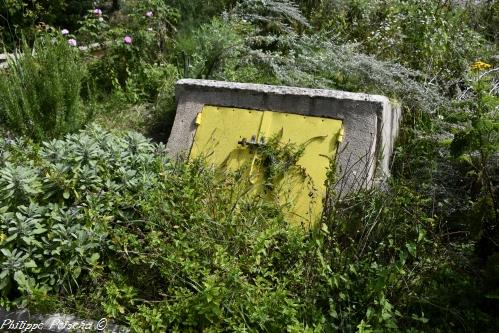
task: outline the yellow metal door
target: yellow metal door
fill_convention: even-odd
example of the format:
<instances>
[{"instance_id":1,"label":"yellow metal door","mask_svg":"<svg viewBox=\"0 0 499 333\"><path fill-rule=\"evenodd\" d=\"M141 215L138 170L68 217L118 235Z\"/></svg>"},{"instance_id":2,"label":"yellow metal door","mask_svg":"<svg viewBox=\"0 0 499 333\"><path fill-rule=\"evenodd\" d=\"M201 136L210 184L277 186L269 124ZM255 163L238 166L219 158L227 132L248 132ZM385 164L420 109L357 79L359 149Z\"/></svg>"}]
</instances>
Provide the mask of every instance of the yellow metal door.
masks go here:
<instances>
[{"instance_id":1,"label":"yellow metal door","mask_svg":"<svg viewBox=\"0 0 499 333\"><path fill-rule=\"evenodd\" d=\"M196 119L197 128L190 154L190 158L205 157L209 162L218 166L222 166L231 170L235 170L244 167L253 157L255 153L237 143L246 138L250 138L254 135L258 135L263 113L262 111L210 106L205 106ZM255 137L255 142L259 138Z\"/></svg>"},{"instance_id":2,"label":"yellow metal door","mask_svg":"<svg viewBox=\"0 0 499 333\"><path fill-rule=\"evenodd\" d=\"M278 134L282 145L294 144L302 147L303 151L297 163L298 169L291 169L289 174L278 182L277 198L282 205L288 206L287 212L291 221L309 226L317 222L322 212L323 200L326 194L326 187L327 171L336 152L338 140L341 134L342 124L341 120L284 113L272 112L264 112L261 128L261 132L268 138Z\"/></svg>"},{"instance_id":3,"label":"yellow metal door","mask_svg":"<svg viewBox=\"0 0 499 333\"><path fill-rule=\"evenodd\" d=\"M277 138L282 146L293 145L300 148L302 152L295 167L285 171L284 175L275 181L272 193L262 193L267 197L276 201L283 206L290 222L309 226L316 222L322 212L323 200L326 193L325 183L330 162L336 153L337 143L341 134L342 120L283 113L210 106L205 106L196 120L198 126L191 149L190 158L204 156L209 162L230 170L249 168L249 178L257 192L266 192L264 171L257 155L264 155L265 144L272 138Z\"/></svg>"}]
</instances>

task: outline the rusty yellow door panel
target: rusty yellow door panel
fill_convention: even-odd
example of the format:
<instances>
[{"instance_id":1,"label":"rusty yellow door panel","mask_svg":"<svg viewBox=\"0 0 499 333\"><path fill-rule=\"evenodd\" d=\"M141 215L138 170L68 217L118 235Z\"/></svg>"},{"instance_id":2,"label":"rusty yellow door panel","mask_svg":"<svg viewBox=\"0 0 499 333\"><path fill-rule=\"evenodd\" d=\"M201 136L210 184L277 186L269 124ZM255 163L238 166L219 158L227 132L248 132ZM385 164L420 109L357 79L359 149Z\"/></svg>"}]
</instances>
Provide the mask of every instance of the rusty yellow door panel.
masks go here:
<instances>
[{"instance_id":1,"label":"rusty yellow door panel","mask_svg":"<svg viewBox=\"0 0 499 333\"><path fill-rule=\"evenodd\" d=\"M342 124L341 120L266 111L260 111L210 106L205 106L196 120L197 128L190 154L190 158L203 156L210 162L218 166L232 170L248 168L250 182L254 184L255 192L265 192L264 171L258 161L258 147L263 147L268 138L278 136L281 145L294 144L303 148L303 153L297 163L297 167L291 169L274 185L271 197L284 207L288 218L292 222L308 226L312 224L319 218L322 211L323 199L326 193L325 183L330 160L336 153L337 143L342 131Z\"/></svg>"}]
</instances>

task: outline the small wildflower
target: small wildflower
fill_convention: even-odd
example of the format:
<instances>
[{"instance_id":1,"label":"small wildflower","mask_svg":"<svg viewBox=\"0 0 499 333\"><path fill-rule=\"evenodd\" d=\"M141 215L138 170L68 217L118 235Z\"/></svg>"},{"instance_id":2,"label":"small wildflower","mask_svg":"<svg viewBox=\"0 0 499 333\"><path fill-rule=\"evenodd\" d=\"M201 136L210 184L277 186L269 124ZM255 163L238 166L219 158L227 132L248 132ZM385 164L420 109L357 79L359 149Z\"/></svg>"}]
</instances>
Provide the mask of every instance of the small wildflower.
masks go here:
<instances>
[{"instance_id":1,"label":"small wildflower","mask_svg":"<svg viewBox=\"0 0 499 333\"><path fill-rule=\"evenodd\" d=\"M471 65L471 69L477 71L486 70L492 67L490 64L481 61L477 61Z\"/></svg>"},{"instance_id":2,"label":"small wildflower","mask_svg":"<svg viewBox=\"0 0 499 333\"><path fill-rule=\"evenodd\" d=\"M152 32L153 32L153 28L149 28L151 27L147 28L147 31Z\"/></svg>"},{"instance_id":3,"label":"small wildflower","mask_svg":"<svg viewBox=\"0 0 499 333\"><path fill-rule=\"evenodd\" d=\"M104 20L104 18L103 17L99 17L98 20L99 22L103 22Z\"/></svg>"},{"instance_id":4,"label":"small wildflower","mask_svg":"<svg viewBox=\"0 0 499 333\"><path fill-rule=\"evenodd\" d=\"M93 10L93 14L97 16L101 16L102 14L102 10L98 8L97 8Z\"/></svg>"},{"instance_id":5,"label":"small wildflower","mask_svg":"<svg viewBox=\"0 0 499 333\"><path fill-rule=\"evenodd\" d=\"M152 17L153 16L153 12L151 11L147 11L145 15L147 17Z\"/></svg>"},{"instance_id":6,"label":"small wildflower","mask_svg":"<svg viewBox=\"0 0 499 333\"><path fill-rule=\"evenodd\" d=\"M68 40L68 44L71 46L76 47L77 45L77 41L74 39L72 38Z\"/></svg>"},{"instance_id":7,"label":"small wildflower","mask_svg":"<svg viewBox=\"0 0 499 333\"><path fill-rule=\"evenodd\" d=\"M67 29L62 29L61 32L62 36L63 34L64 36L69 34L69 30Z\"/></svg>"},{"instance_id":8,"label":"small wildflower","mask_svg":"<svg viewBox=\"0 0 499 333\"><path fill-rule=\"evenodd\" d=\"M124 37L124 43L127 44L132 44L132 37L131 37L127 35Z\"/></svg>"}]
</instances>

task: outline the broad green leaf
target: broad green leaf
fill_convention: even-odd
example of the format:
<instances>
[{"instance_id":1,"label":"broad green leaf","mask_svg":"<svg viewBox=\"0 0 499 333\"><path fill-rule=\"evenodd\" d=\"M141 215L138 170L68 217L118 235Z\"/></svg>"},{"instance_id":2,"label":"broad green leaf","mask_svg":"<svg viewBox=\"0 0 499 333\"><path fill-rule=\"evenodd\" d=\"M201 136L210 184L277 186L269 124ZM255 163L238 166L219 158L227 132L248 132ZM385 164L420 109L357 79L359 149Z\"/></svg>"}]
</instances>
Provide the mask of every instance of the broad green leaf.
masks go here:
<instances>
[{"instance_id":1,"label":"broad green leaf","mask_svg":"<svg viewBox=\"0 0 499 333\"><path fill-rule=\"evenodd\" d=\"M26 285L26 278L23 272L21 271L16 271L14 274L14 279L18 284L21 287L25 287Z\"/></svg>"},{"instance_id":2,"label":"broad green leaf","mask_svg":"<svg viewBox=\"0 0 499 333\"><path fill-rule=\"evenodd\" d=\"M36 268L37 266L34 260L30 260L26 262L25 261L24 266L27 268Z\"/></svg>"},{"instance_id":3,"label":"broad green leaf","mask_svg":"<svg viewBox=\"0 0 499 333\"><path fill-rule=\"evenodd\" d=\"M86 259L87 262L91 265L95 265L97 264L99 257L100 259L100 254L98 253L93 253L91 257Z\"/></svg>"}]
</instances>

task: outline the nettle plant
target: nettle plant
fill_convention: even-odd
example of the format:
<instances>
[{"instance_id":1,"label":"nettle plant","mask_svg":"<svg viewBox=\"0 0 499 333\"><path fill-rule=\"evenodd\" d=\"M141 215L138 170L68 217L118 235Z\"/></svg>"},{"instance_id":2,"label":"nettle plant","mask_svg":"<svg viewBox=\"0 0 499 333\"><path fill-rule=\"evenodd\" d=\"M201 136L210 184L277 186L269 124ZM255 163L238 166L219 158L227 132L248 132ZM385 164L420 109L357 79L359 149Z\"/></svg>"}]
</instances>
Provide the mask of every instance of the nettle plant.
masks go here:
<instances>
[{"instance_id":1,"label":"nettle plant","mask_svg":"<svg viewBox=\"0 0 499 333\"><path fill-rule=\"evenodd\" d=\"M139 134L131 133L115 136L95 126L81 133L67 136L62 140L52 140L37 148L26 149L26 143L21 140L0 140L0 239L0 306L36 304L41 305L50 299L49 295L72 293L85 279L95 279L102 269L98 262L109 241L108 232L110 225L117 219L134 215L119 205L153 185L166 162L164 155L156 155L159 146L155 146Z\"/></svg>"}]
</instances>

